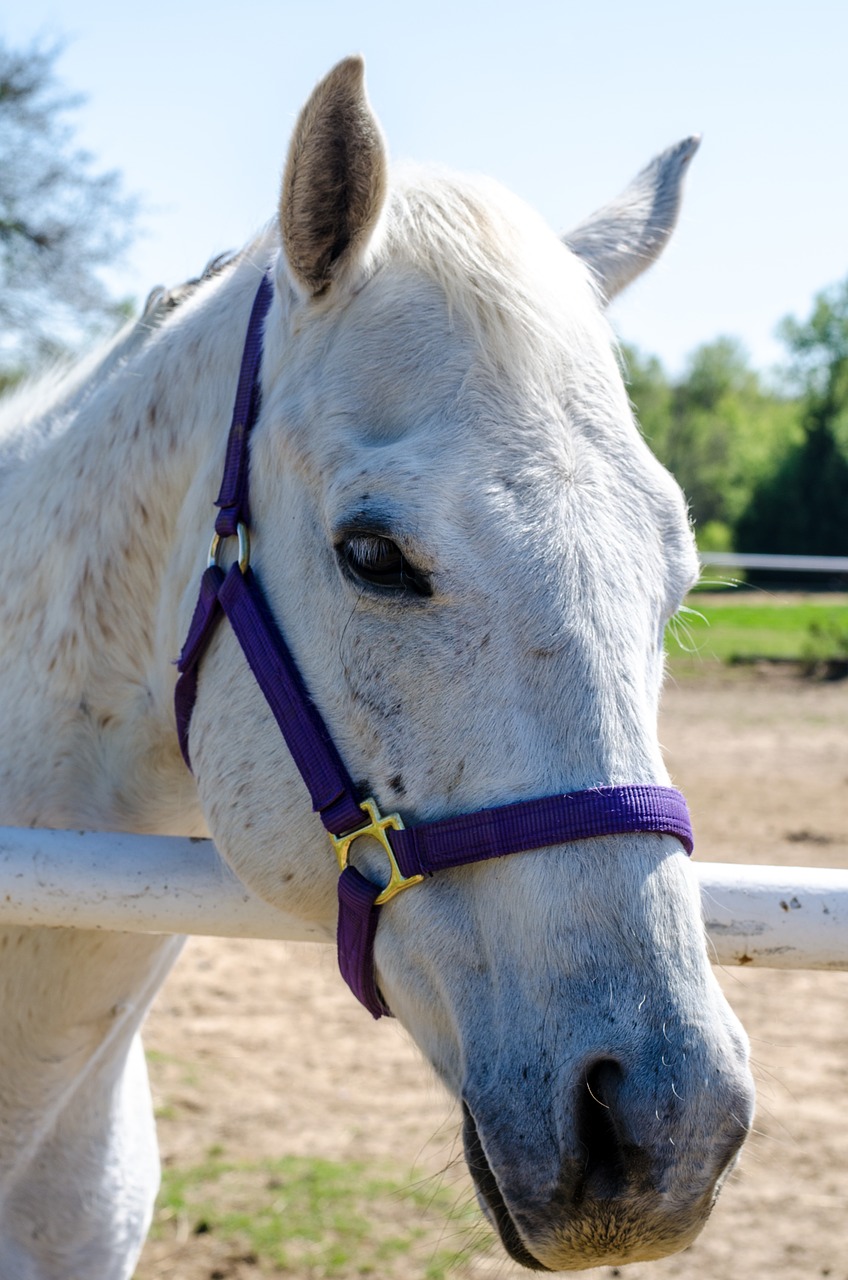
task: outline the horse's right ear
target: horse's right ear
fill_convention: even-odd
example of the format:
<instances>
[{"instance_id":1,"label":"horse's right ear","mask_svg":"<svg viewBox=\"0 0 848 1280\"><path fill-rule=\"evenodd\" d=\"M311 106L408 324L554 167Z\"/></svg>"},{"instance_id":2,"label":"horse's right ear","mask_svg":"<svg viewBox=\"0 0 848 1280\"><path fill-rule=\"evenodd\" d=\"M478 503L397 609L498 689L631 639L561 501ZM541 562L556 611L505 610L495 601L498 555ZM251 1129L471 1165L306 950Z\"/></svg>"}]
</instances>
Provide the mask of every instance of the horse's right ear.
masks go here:
<instances>
[{"instance_id":1,"label":"horse's right ear","mask_svg":"<svg viewBox=\"0 0 848 1280\"><path fill-rule=\"evenodd\" d=\"M319 83L299 115L284 172L279 213L283 248L294 283L310 297L320 296L350 267L362 262L385 201L387 160L380 128L367 100L364 85L364 64L360 56L343 60Z\"/></svg>"},{"instance_id":2,"label":"horse's right ear","mask_svg":"<svg viewBox=\"0 0 848 1280\"><path fill-rule=\"evenodd\" d=\"M690 162L700 143L700 136L690 136L654 158L617 198L597 211L563 238L566 245L587 263L599 285L606 301L610 300L655 261L666 245L676 224L681 202L683 181Z\"/></svg>"}]
</instances>

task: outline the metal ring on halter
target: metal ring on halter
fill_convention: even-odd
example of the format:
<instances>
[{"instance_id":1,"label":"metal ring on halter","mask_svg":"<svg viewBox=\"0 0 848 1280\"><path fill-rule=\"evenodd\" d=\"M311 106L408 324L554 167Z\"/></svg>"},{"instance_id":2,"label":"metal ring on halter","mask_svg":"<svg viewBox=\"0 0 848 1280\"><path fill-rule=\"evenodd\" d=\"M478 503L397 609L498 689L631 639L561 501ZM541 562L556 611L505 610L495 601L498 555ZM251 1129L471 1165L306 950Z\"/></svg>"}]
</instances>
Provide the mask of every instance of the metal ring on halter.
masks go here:
<instances>
[{"instance_id":1,"label":"metal ring on halter","mask_svg":"<svg viewBox=\"0 0 848 1280\"><path fill-rule=\"evenodd\" d=\"M246 525L240 522L237 525L238 549L238 563L243 575L249 566L250 560L250 538L249 531ZM215 532L212 537L209 550L207 564L208 569L218 565L218 555L221 545L229 535L221 535Z\"/></svg>"},{"instance_id":2,"label":"metal ring on halter","mask_svg":"<svg viewBox=\"0 0 848 1280\"><path fill-rule=\"evenodd\" d=\"M387 829L404 830L404 825L398 814L382 816L374 798L370 797L360 803L360 807L367 816L368 820L352 831L340 837L328 832L329 837L337 856L340 872L348 867L350 846L358 838L367 836L375 840L382 848L390 863L390 880L374 901L374 906L380 906L389 901L405 888L421 883L424 879L424 875L416 874L405 878L399 867L387 836Z\"/></svg>"}]
</instances>

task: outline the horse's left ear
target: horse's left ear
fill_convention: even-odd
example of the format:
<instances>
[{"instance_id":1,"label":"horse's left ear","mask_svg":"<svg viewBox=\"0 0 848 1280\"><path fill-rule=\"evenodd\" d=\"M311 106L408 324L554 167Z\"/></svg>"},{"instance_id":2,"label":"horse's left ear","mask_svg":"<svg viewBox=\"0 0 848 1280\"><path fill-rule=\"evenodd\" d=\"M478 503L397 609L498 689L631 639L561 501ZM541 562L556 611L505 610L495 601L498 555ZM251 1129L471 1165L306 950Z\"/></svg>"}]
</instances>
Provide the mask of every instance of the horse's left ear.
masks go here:
<instances>
[{"instance_id":1,"label":"horse's left ear","mask_svg":"<svg viewBox=\"0 0 848 1280\"><path fill-rule=\"evenodd\" d=\"M700 136L691 136L655 157L617 198L597 211L562 239L567 247L585 261L598 281L607 301L611 299L655 261L665 247L677 221L681 201L683 181L689 162L700 144Z\"/></svg>"},{"instance_id":2,"label":"horse's left ear","mask_svg":"<svg viewBox=\"0 0 848 1280\"><path fill-rule=\"evenodd\" d=\"M341 62L319 83L301 112L292 140L284 174L279 212L283 246L294 282L313 298L323 294L346 268L362 260L376 226L385 200L387 161L380 128L365 95L363 59L354 56Z\"/></svg>"}]
</instances>

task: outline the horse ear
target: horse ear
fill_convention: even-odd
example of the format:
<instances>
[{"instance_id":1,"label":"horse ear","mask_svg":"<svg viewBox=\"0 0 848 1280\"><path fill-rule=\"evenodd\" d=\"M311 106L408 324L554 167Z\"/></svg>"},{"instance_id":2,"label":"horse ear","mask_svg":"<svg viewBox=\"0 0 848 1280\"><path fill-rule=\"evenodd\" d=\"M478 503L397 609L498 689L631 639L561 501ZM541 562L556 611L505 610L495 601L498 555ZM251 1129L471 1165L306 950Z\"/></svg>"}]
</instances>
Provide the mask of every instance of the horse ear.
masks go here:
<instances>
[{"instance_id":1,"label":"horse ear","mask_svg":"<svg viewBox=\"0 0 848 1280\"><path fill-rule=\"evenodd\" d=\"M359 56L343 60L319 83L301 112L293 136L284 173L279 213L283 246L294 280L313 298L324 293L345 268L362 257L377 224L385 200L387 160L380 128L367 100L364 85L364 62Z\"/></svg>"},{"instance_id":2,"label":"horse ear","mask_svg":"<svg viewBox=\"0 0 848 1280\"><path fill-rule=\"evenodd\" d=\"M691 136L655 157L617 198L597 211L563 238L565 245L586 262L598 281L608 302L653 263L663 250L676 224L681 202L683 181L689 162L700 145L700 136Z\"/></svg>"}]
</instances>

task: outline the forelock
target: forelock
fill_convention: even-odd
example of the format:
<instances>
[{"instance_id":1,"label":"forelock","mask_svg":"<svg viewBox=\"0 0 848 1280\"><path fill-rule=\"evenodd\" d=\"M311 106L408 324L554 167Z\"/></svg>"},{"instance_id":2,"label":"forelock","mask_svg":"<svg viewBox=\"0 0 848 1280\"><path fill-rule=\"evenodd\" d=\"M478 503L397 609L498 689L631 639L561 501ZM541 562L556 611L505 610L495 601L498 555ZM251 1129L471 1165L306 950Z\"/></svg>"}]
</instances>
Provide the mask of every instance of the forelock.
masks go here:
<instances>
[{"instance_id":1,"label":"forelock","mask_svg":"<svg viewBox=\"0 0 848 1280\"><path fill-rule=\"evenodd\" d=\"M415 171L402 175L392 191L384 231L384 248L394 262L405 262L437 284L447 301L449 312L467 326L476 339L482 356L502 373L533 374L552 351L585 363L587 348L609 347L611 339L589 272L530 208L493 182L449 174Z\"/></svg>"}]
</instances>

